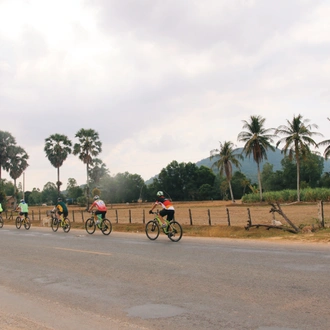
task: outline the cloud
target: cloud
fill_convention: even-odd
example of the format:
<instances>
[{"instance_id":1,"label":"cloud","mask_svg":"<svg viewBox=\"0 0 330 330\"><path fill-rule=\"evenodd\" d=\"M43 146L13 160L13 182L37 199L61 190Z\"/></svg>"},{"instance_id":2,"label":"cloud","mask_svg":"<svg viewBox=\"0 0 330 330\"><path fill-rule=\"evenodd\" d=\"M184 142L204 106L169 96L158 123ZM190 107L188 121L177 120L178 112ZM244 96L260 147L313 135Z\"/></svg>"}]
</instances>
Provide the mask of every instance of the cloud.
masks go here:
<instances>
[{"instance_id":1,"label":"cloud","mask_svg":"<svg viewBox=\"0 0 330 330\"><path fill-rule=\"evenodd\" d=\"M328 129L329 89L330 51L328 30L330 6L326 1L316 0L291 1L235 0L176 1L144 0L139 1L81 0L47 2L40 0L1 0L0 5L0 92L1 129L9 130L30 155L27 177L30 183L41 188L49 180L56 183L56 171L45 158L43 147L45 138L55 133L65 134L74 141L76 132L82 128L94 128L99 134L104 147L100 158L105 162L112 174L124 171L141 174L145 180L156 174L174 160L181 162L195 162L209 156L210 150L219 147L219 141L231 141L238 145L237 134L242 130L242 121L254 114L264 116L269 127L277 127L299 113L319 125L319 129L325 136ZM63 182L74 176L80 184L86 182L84 165L72 154L63 165Z\"/></svg>"}]
</instances>

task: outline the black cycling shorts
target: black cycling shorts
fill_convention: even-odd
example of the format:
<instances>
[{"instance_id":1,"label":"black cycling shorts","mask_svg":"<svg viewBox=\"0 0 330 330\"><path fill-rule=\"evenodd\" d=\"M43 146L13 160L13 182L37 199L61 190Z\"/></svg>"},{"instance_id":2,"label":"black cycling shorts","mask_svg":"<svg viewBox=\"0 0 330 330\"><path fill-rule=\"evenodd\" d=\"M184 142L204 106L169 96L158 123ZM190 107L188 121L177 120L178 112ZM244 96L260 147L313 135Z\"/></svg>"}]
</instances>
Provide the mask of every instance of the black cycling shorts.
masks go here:
<instances>
[{"instance_id":1,"label":"black cycling shorts","mask_svg":"<svg viewBox=\"0 0 330 330\"><path fill-rule=\"evenodd\" d=\"M169 221L173 220L175 211L173 210L162 209L159 213L162 217L167 216L167 220Z\"/></svg>"}]
</instances>

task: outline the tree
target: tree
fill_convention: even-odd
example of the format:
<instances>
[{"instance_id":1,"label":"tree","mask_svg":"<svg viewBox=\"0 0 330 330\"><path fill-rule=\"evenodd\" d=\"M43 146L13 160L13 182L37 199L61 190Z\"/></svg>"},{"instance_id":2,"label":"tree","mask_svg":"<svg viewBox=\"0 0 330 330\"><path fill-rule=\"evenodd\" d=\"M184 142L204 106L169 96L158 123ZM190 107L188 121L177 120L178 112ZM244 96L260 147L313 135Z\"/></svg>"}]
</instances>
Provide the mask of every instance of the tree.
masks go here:
<instances>
[{"instance_id":1,"label":"tree","mask_svg":"<svg viewBox=\"0 0 330 330\"><path fill-rule=\"evenodd\" d=\"M72 150L71 148L72 144L66 135L58 134L54 134L49 137L45 139L45 145L44 149L46 156L50 162L57 170L57 185L58 197L60 194L60 188L61 184L60 177L60 168L63 164Z\"/></svg>"},{"instance_id":2,"label":"tree","mask_svg":"<svg viewBox=\"0 0 330 330\"><path fill-rule=\"evenodd\" d=\"M49 182L45 184L42 191L42 201L43 203L47 203L49 205L56 205L58 196L57 193L57 188L55 184L51 182Z\"/></svg>"},{"instance_id":3,"label":"tree","mask_svg":"<svg viewBox=\"0 0 330 330\"><path fill-rule=\"evenodd\" d=\"M312 128L318 128L317 124L307 124L311 121L308 119L303 119L303 116L299 114L298 116L294 116L291 122L287 119L287 125L281 125L275 130L275 134L283 137L277 142L276 147L278 147L281 143L284 144L282 150L283 154L288 156L291 161L295 157L297 173L296 179L297 185L297 201L300 202L300 157L305 158L310 152L310 145L318 147L317 143L312 139L312 136L321 135L320 133L312 131Z\"/></svg>"},{"instance_id":4,"label":"tree","mask_svg":"<svg viewBox=\"0 0 330 330\"><path fill-rule=\"evenodd\" d=\"M9 159L6 165L5 166L6 170L8 171L10 176L14 181L14 189L15 202L16 204L17 194L16 180L21 176L24 171L28 166L28 165L27 161L29 157L28 155L22 147L18 146L11 146L8 150Z\"/></svg>"},{"instance_id":5,"label":"tree","mask_svg":"<svg viewBox=\"0 0 330 330\"><path fill-rule=\"evenodd\" d=\"M89 174L90 179L92 180L95 185L99 184L100 181L102 177L109 174L109 170L107 169L106 164L103 163L101 159L96 158L94 159L93 159L90 165Z\"/></svg>"},{"instance_id":6,"label":"tree","mask_svg":"<svg viewBox=\"0 0 330 330\"><path fill-rule=\"evenodd\" d=\"M249 122L244 120L243 121L244 124L242 128L248 131L242 131L238 136L238 140L245 143L243 148L243 152L247 156L253 156L253 160L256 162L257 166L260 201L262 201L262 186L261 179L260 164L264 159L267 160L267 150L270 149L275 152L275 148L270 144L274 142L273 139L275 135L270 133L274 130L272 129L267 129L264 127L265 119L260 116L251 116Z\"/></svg>"},{"instance_id":7,"label":"tree","mask_svg":"<svg viewBox=\"0 0 330 330\"><path fill-rule=\"evenodd\" d=\"M229 189L232 202L235 202L231 182L233 171L232 165L235 165L239 169L241 165L238 159L243 160L243 155L235 153L235 150L233 149L234 145L231 141L226 141L222 144L220 141L220 149L215 149L211 150L210 154L210 161L215 157L219 158L212 164L211 169L215 166L218 168L220 176L221 175L225 174L227 181Z\"/></svg>"},{"instance_id":8,"label":"tree","mask_svg":"<svg viewBox=\"0 0 330 330\"><path fill-rule=\"evenodd\" d=\"M83 196L83 189L81 188L77 185L77 181L73 178L69 178L68 181L66 190L67 192L67 198L71 200L73 204L79 197Z\"/></svg>"},{"instance_id":9,"label":"tree","mask_svg":"<svg viewBox=\"0 0 330 330\"><path fill-rule=\"evenodd\" d=\"M2 177L1 174L1 170L4 169L6 170L6 165L9 157L8 152L9 148L17 143L14 137L8 132L4 131L0 131L0 181Z\"/></svg>"},{"instance_id":10,"label":"tree","mask_svg":"<svg viewBox=\"0 0 330 330\"><path fill-rule=\"evenodd\" d=\"M102 144L99 140L99 134L95 130L91 129L81 129L76 133L75 137L78 138L79 142L74 144L73 153L74 155L78 155L80 160L86 165L86 173L87 177L86 184L87 184L86 188L87 210L89 206L89 167L93 160L93 157L96 157L102 150Z\"/></svg>"},{"instance_id":11,"label":"tree","mask_svg":"<svg viewBox=\"0 0 330 330\"><path fill-rule=\"evenodd\" d=\"M318 146L324 146L326 147L324 151L324 158L327 160L329 158L330 154L330 139L326 140L325 140L319 143ZM326 118L329 120L330 122L330 118Z\"/></svg>"}]
</instances>

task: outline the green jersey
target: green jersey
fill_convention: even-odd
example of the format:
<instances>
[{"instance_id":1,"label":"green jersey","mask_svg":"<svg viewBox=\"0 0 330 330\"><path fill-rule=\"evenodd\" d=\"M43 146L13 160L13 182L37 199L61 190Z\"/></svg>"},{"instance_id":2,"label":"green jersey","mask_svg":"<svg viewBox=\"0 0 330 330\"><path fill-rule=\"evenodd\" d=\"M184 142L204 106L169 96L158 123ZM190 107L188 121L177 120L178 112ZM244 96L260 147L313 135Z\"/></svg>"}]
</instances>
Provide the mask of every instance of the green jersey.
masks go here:
<instances>
[{"instance_id":1,"label":"green jersey","mask_svg":"<svg viewBox=\"0 0 330 330\"><path fill-rule=\"evenodd\" d=\"M4 211L3 210L1 203L0 204L0 212Z\"/></svg>"},{"instance_id":2,"label":"green jersey","mask_svg":"<svg viewBox=\"0 0 330 330\"><path fill-rule=\"evenodd\" d=\"M28 211L28 204L24 202L23 204L23 202L18 205L18 206L20 209L22 213L27 213Z\"/></svg>"}]
</instances>

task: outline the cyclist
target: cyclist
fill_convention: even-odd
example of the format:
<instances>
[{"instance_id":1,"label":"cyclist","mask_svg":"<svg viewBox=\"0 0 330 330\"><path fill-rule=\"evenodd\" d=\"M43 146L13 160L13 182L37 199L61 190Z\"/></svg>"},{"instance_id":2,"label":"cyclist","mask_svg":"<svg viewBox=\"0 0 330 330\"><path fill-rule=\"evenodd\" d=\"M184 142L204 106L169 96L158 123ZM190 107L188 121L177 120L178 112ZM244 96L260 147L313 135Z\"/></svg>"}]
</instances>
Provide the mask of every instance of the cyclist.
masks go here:
<instances>
[{"instance_id":1,"label":"cyclist","mask_svg":"<svg viewBox=\"0 0 330 330\"><path fill-rule=\"evenodd\" d=\"M1 215L3 211L2 204L0 202L0 215Z\"/></svg>"},{"instance_id":2,"label":"cyclist","mask_svg":"<svg viewBox=\"0 0 330 330\"><path fill-rule=\"evenodd\" d=\"M19 208L20 213L19 211L20 218L21 216L21 219L24 214L25 218L28 217L28 206L27 202L26 204L24 199L22 199L21 198L20 203L16 208L16 210L17 212Z\"/></svg>"},{"instance_id":3,"label":"cyclist","mask_svg":"<svg viewBox=\"0 0 330 330\"><path fill-rule=\"evenodd\" d=\"M95 206L97 209L95 212L96 216L97 214L98 219L96 223L98 225L100 224L103 219L104 219L107 212L107 208L106 205L103 200L102 201L98 195L95 195L94 197L94 201L90 207L88 211L91 212L91 211Z\"/></svg>"},{"instance_id":4,"label":"cyclist","mask_svg":"<svg viewBox=\"0 0 330 330\"><path fill-rule=\"evenodd\" d=\"M62 200L62 198L58 198L57 203L53 210L53 211L57 210L56 211L58 218L59 219L61 219L61 221L68 216L68 209L66 205ZM63 219L61 216L63 213Z\"/></svg>"},{"instance_id":5,"label":"cyclist","mask_svg":"<svg viewBox=\"0 0 330 330\"><path fill-rule=\"evenodd\" d=\"M166 216L166 220L169 221L173 220L175 212L174 206L170 200L164 197L164 195L162 191L158 191L156 195L157 195L157 198L152 208L149 212L149 214L152 214L153 210L157 205L161 205L163 209L159 212L159 216L163 223L162 227L165 228L167 227L167 224L163 217Z\"/></svg>"}]
</instances>

